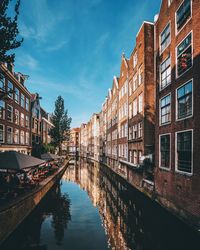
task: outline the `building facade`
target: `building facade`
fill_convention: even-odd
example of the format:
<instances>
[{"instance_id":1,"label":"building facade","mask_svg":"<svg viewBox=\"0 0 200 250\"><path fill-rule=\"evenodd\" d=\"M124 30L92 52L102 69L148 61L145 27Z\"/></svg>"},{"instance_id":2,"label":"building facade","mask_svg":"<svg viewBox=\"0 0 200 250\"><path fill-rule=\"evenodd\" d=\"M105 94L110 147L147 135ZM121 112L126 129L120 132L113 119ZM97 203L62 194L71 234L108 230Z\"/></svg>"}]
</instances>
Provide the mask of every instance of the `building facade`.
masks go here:
<instances>
[{"instance_id":1,"label":"building facade","mask_svg":"<svg viewBox=\"0 0 200 250\"><path fill-rule=\"evenodd\" d=\"M1 64L0 67L0 151L14 150L22 153L29 154L31 153L31 140L30 117L30 103L31 95L25 86L25 82L26 76L20 73L15 73L13 64Z\"/></svg>"},{"instance_id":2,"label":"building facade","mask_svg":"<svg viewBox=\"0 0 200 250\"><path fill-rule=\"evenodd\" d=\"M80 138L79 139L80 133L80 128L74 128L70 130L70 134L69 147L68 145L69 149L68 151L70 155L74 156L78 156L79 154L79 144L80 146L79 142Z\"/></svg>"},{"instance_id":3,"label":"building facade","mask_svg":"<svg viewBox=\"0 0 200 250\"><path fill-rule=\"evenodd\" d=\"M183 217L188 217L197 223L199 220L199 208L200 196L199 189L200 171L198 163L200 159L199 152L200 147L199 143L200 133L200 114L199 110L200 104L200 87L199 82L200 76L199 69L200 61L199 57L200 51L200 35L199 31L200 25L200 5L199 1L181 0L175 1L162 1L160 13L155 24L156 34L156 94L157 98L156 105L156 157L155 186L157 198L160 202L177 213L181 213Z\"/></svg>"}]
</instances>

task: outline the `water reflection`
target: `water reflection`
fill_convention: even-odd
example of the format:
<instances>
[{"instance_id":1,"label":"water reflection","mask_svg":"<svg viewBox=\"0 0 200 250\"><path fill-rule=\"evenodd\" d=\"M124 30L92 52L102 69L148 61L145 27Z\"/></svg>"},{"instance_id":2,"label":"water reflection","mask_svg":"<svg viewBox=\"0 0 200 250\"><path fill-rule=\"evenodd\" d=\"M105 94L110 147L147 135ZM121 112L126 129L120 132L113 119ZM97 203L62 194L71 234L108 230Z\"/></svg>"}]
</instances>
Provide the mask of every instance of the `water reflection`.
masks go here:
<instances>
[{"instance_id":1,"label":"water reflection","mask_svg":"<svg viewBox=\"0 0 200 250\"><path fill-rule=\"evenodd\" d=\"M7 241L2 250L14 249L25 250L25 249L46 250L66 249L79 250L102 250L107 249L126 250L130 249L137 250L194 250L200 250L200 239L191 229L167 212L157 204L153 202L128 184L119 176L115 174L109 169L94 162L89 162L84 159L80 159L75 165L70 165L62 178L62 184L57 184L30 216Z\"/></svg>"},{"instance_id":2,"label":"water reflection","mask_svg":"<svg viewBox=\"0 0 200 250\"><path fill-rule=\"evenodd\" d=\"M76 167L71 166L66 172L64 178L77 183L82 189L86 190L94 206L98 207L108 239L108 242L112 249L117 249L157 250L170 250L174 249L178 250L191 249L189 250L200 249L200 240L197 234L192 230L157 204L133 188L120 177L115 174L109 169L94 162L88 162L84 159L82 159L77 163Z\"/></svg>"},{"instance_id":3,"label":"water reflection","mask_svg":"<svg viewBox=\"0 0 200 250\"><path fill-rule=\"evenodd\" d=\"M22 250L28 249L33 250L43 250L47 249L47 244L41 244L41 231L42 225L45 220L50 220L54 233L54 237L57 245L61 245L63 241L64 237L64 231L67 227L68 222L71 220L70 209L70 200L68 194L62 194L59 182L47 195L39 205L30 215L18 228L3 245L1 249L9 250L13 250L17 248L17 249Z\"/></svg>"}]
</instances>

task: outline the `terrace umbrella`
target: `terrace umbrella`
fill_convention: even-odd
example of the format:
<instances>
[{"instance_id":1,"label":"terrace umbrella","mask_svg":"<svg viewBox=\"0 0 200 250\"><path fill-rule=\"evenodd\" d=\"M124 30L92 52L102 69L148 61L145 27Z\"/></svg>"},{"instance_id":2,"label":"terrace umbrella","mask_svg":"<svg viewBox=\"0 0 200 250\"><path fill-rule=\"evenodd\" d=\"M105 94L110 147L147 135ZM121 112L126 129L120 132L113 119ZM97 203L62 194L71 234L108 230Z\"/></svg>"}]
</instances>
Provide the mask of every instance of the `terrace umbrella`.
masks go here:
<instances>
[{"instance_id":1,"label":"terrace umbrella","mask_svg":"<svg viewBox=\"0 0 200 250\"><path fill-rule=\"evenodd\" d=\"M0 169L3 169L20 171L37 166L43 163L44 163L44 161L40 159L24 154L14 151L6 151L0 153Z\"/></svg>"},{"instance_id":2,"label":"terrace umbrella","mask_svg":"<svg viewBox=\"0 0 200 250\"><path fill-rule=\"evenodd\" d=\"M46 161L50 161L59 159L61 158L57 155L49 153L45 153L41 155L41 159Z\"/></svg>"}]
</instances>

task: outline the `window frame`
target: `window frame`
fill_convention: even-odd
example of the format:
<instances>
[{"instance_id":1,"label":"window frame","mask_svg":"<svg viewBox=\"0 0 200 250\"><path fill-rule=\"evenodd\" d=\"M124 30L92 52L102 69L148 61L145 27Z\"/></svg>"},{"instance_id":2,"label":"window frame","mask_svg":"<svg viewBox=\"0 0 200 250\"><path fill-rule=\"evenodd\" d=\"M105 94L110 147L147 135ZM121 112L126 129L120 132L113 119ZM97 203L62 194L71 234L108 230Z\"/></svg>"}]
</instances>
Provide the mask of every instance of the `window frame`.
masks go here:
<instances>
[{"instance_id":1,"label":"window frame","mask_svg":"<svg viewBox=\"0 0 200 250\"><path fill-rule=\"evenodd\" d=\"M161 92L163 90L170 85L172 81L171 82L172 78L171 80L172 77L171 72L172 74L171 69L171 56L169 53L169 57L168 55L160 64L159 69L160 80L159 89ZM166 85L162 88L161 85L162 87L162 79L161 75L162 77L161 73L166 71L168 68L170 68L170 83ZM166 69L165 70L165 71L161 71L161 65L165 63L169 58L170 62L170 66Z\"/></svg>"},{"instance_id":2,"label":"window frame","mask_svg":"<svg viewBox=\"0 0 200 250\"><path fill-rule=\"evenodd\" d=\"M193 150L194 146L193 143L194 145L193 134L193 129L185 129L187 130L183 130L175 132L175 172L181 174L189 176L192 176L193 174ZM187 132L189 132L190 131L192 132L192 136L191 137L192 140L191 145L192 143L191 152L191 173L186 172L179 170L178 171L177 160L177 134Z\"/></svg>"},{"instance_id":3,"label":"window frame","mask_svg":"<svg viewBox=\"0 0 200 250\"><path fill-rule=\"evenodd\" d=\"M187 72L193 67L193 31L191 30L177 45L175 48L175 53L176 69L176 79L180 78L182 76ZM179 76L178 73L178 60L177 55L178 57L177 50L179 46L191 33L191 46L190 44L191 48L191 67L189 68L181 74ZM189 46L185 48L184 51L188 49L189 47Z\"/></svg>"},{"instance_id":4,"label":"window frame","mask_svg":"<svg viewBox=\"0 0 200 250\"><path fill-rule=\"evenodd\" d=\"M162 30L159 35L159 41L160 55L168 48L171 43L171 20L169 20L169 21ZM170 31L170 38L169 42L166 47L162 50L161 41L162 33L164 32L168 25L169 25Z\"/></svg>"},{"instance_id":5,"label":"window frame","mask_svg":"<svg viewBox=\"0 0 200 250\"><path fill-rule=\"evenodd\" d=\"M11 123L13 123L13 112L14 109L12 108L14 107L8 104L7 105L7 110L6 108L7 113L6 111L7 115L7 117L6 117L8 122ZM12 111L12 112L11 115L12 113L11 117L12 119L10 120L8 120L8 107L11 107Z\"/></svg>"},{"instance_id":6,"label":"window frame","mask_svg":"<svg viewBox=\"0 0 200 250\"><path fill-rule=\"evenodd\" d=\"M5 125L4 124L0 124L3 128L3 139L4 140L0 141L0 145L1 144L5 143Z\"/></svg>"},{"instance_id":7,"label":"window frame","mask_svg":"<svg viewBox=\"0 0 200 250\"><path fill-rule=\"evenodd\" d=\"M171 171L171 140L172 142L171 137L171 133L165 133L163 134L159 134L159 168L167 171ZM162 167L161 164L161 137L164 136L165 136L168 135L170 136L170 142L169 157L169 168Z\"/></svg>"},{"instance_id":8,"label":"window frame","mask_svg":"<svg viewBox=\"0 0 200 250\"><path fill-rule=\"evenodd\" d=\"M183 0L179 5L177 9L176 10L174 16L175 14L175 20L174 18L175 22L175 35L177 36L184 28L187 24L192 18L193 14L192 9L192 1L190 0L191 10L191 16L190 17L181 28L180 30L177 30L177 12L180 8L182 4L183 4L185 0Z\"/></svg>"},{"instance_id":9,"label":"window frame","mask_svg":"<svg viewBox=\"0 0 200 250\"><path fill-rule=\"evenodd\" d=\"M171 92L169 92L169 93L163 96L159 99L159 126L163 126L171 124L172 118L172 113L171 106L172 102L171 101L172 101ZM170 117L170 121L166 122L167 123L162 123L161 116L161 103L162 99L167 98L165 97L170 96Z\"/></svg>"},{"instance_id":10,"label":"window frame","mask_svg":"<svg viewBox=\"0 0 200 250\"><path fill-rule=\"evenodd\" d=\"M194 96L193 92L194 94L193 87L193 78L190 79L190 80L184 83L178 87L176 89L176 103L175 101L176 109L176 121L179 121L191 118L192 116L193 118L194 102ZM191 115L181 118L178 118L178 89L182 88L183 86L191 82L192 84L192 111Z\"/></svg>"},{"instance_id":11,"label":"window frame","mask_svg":"<svg viewBox=\"0 0 200 250\"><path fill-rule=\"evenodd\" d=\"M4 100L0 100L0 101L4 103L4 107L1 106L0 105L0 109L2 107L2 117L0 117L1 120L5 120L5 113L6 109L5 111L6 102Z\"/></svg>"},{"instance_id":12,"label":"window frame","mask_svg":"<svg viewBox=\"0 0 200 250\"><path fill-rule=\"evenodd\" d=\"M6 134L7 144L10 144L8 145L13 144L13 127L9 126L7 126ZM11 135L11 142L8 142L8 129L11 129L11 133L10 131Z\"/></svg>"}]
</instances>

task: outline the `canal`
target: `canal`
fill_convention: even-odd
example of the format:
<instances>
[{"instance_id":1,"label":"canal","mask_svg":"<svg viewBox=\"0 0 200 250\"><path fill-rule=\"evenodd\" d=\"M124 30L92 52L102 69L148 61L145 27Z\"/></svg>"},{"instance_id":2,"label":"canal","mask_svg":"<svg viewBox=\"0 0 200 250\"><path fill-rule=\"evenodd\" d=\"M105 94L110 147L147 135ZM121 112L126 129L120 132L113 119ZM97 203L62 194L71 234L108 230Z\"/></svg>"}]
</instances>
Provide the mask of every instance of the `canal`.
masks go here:
<instances>
[{"instance_id":1,"label":"canal","mask_svg":"<svg viewBox=\"0 0 200 250\"><path fill-rule=\"evenodd\" d=\"M98 250L111 249L122 250L126 249L141 250L194 250L200 250L200 240L198 235L187 226L166 211L158 205L133 188L120 177L115 174L109 169L94 162L88 162L83 158L67 169L60 182L56 184L39 205L30 215L7 240L0 248L2 250L63 250Z\"/></svg>"}]
</instances>

